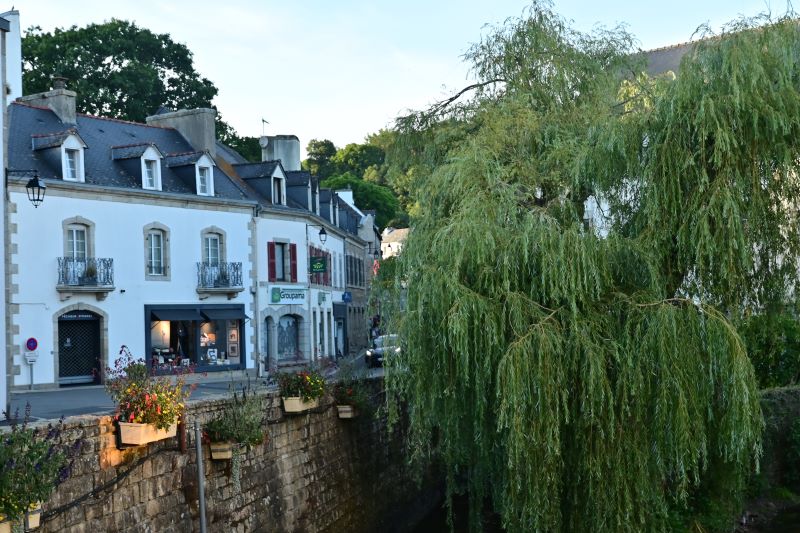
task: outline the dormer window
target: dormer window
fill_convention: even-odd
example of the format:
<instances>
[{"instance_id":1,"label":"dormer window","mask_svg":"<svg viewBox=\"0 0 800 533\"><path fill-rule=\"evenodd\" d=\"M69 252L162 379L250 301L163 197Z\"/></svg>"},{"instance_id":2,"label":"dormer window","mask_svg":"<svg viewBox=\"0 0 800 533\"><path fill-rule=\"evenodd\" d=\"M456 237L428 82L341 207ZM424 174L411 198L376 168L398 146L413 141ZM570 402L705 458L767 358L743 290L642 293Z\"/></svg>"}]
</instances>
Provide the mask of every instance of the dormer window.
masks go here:
<instances>
[{"instance_id":1,"label":"dormer window","mask_svg":"<svg viewBox=\"0 0 800 533\"><path fill-rule=\"evenodd\" d=\"M150 189L157 189L158 187L157 183L156 166L157 162L154 160L145 160L144 162L145 174L145 180L144 187Z\"/></svg>"},{"instance_id":2,"label":"dormer window","mask_svg":"<svg viewBox=\"0 0 800 533\"><path fill-rule=\"evenodd\" d=\"M153 145L149 145L145 150L141 152L140 158L141 162L142 182L142 188L144 189L160 191L162 189L161 176L161 152Z\"/></svg>"},{"instance_id":3,"label":"dormer window","mask_svg":"<svg viewBox=\"0 0 800 533\"><path fill-rule=\"evenodd\" d=\"M197 182L197 194L200 195L210 196L213 195L213 185L211 181L211 170L209 167L200 166L198 167Z\"/></svg>"},{"instance_id":4,"label":"dormer window","mask_svg":"<svg viewBox=\"0 0 800 533\"><path fill-rule=\"evenodd\" d=\"M61 146L62 158L62 177L64 181L85 182L84 157L84 151L85 145L81 139L76 134L70 134L64 140Z\"/></svg>"}]
</instances>

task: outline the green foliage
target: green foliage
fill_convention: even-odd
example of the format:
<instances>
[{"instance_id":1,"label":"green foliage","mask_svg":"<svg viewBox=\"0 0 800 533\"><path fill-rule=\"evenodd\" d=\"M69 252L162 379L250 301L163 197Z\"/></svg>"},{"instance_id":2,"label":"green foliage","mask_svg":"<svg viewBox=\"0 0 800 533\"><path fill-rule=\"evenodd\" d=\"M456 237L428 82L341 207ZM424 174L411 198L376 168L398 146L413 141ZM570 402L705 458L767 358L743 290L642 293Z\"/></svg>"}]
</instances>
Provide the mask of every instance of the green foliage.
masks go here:
<instances>
[{"instance_id":1,"label":"green foliage","mask_svg":"<svg viewBox=\"0 0 800 533\"><path fill-rule=\"evenodd\" d=\"M358 144L352 143L347 145L343 149L339 149L331 160L335 167L338 174L350 173L361 178L371 166L376 170L384 163L384 152L380 147L369 144Z\"/></svg>"},{"instance_id":2,"label":"green foliage","mask_svg":"<svg viewBox=\"0 0 800 533\"><path fill-rule=\"evenodd\" d=\"M401 369L388 360L386 378L390 397L409 406L410 442L416 460L441 459L447 470L448 492L469 491L473 529L479 529L481 503L489 497L508 531L665 531L680 508L696 515L688 524L722 524L740 500L744 477L759 461L763 423L754 371L732 319L785 295L794 282L798 238L793 206L797 204L800 103L800 39L793 21L782 20L754 32L737 25L734 33L705 42L685 59L676 79L644 83L632 53L632 38L620 30L585 35L572 30L543 2L536 2L526 16L497 29L468 52L479 80L468 102L449 101L399 120L400 141L422 174L414 186L419 209L400 261L396 287L407 286L407 309L398 330L406 345ZM586 230L584 202L592 196L608 203L603 232ZM633 73L625 82L643 82L622 101L620 71Z\"/></svg>"},{"instance_id":3,"label":"green foliage","mask_svg":"<svg viewBox=\"0 0 800 533\"><path fill-rule=\"evenodd\" d=\"M789 312L771 312L752 316L744 320L739 330L747 349L751 361L754 367L760 388L779 387L796 384L800 378L800 325L794 314Z\"/></svg>"},{"instance_id":4,"label":"green foliage","mask_svg":"<svg viewBox=\"0 0 800 533\"><path fill-rule=\"evenodd\" d=\"M352 189L355 203L361 210L376 210L376 223L379 228L386 227L388 223L394 219L399 209L398 201L390 189L358 178L349 173L327 179L321 183L322 187L334 189Z\"/></svg>"},{"instance_id":5,"label":"green foliage","mask_svg":"<svg viewBox=\"0 0 800 533\"><path fill-rule=\"evenodd\" d=\"M44 32L38 27L29 28L22 40L23 68L23 88L25 95L51 90L53 76L67 77L69 89L77 92L77 111L85 113L140 122L163 106L172 109L189 109L203 107L215 107L210 104L219 91L211 81L203 77L195 70L192 52L183 44L174 42L168 34L156 34L129 21L114 19L105 23ZM217 114L216 125L218 139L239 151L248 161L261 161L261 151L256 137L241 137Z\"/></svg>"},{"instance_id":6,"label":"green foliage","mask_svg":"<svg viewBox=\"0 0 800 533\"><path fill-rule=\"evenodd\" d=\"M332 141L325 139L321 140L313 139L307 144L307 158L303 163L303 167L321 180L328 178L335 173L335 167L331 160L336 154L337 150Z\"/></svg>"},{"instance_id":7,"label":"green foliage","mask_svg":"<svg viewBox=\"0 0 800 533\"><path fill-rule=\"evenodd\" d=\"M68 477L73 455L61 438L63 424L60 420L56 425L49 424L46 428L35 429L28 426L29 412L26 408L25 416L21 423L15 420L11 424L11 430L0 434L0 503L0 522L4 517L13 521L18 519L36 503L46 501L58 485ZM80 446L83 442L79 440L75 446Z\"/></svg>"},{"instance_id":8,"label":"green foliage","mask_svg":"<svg viewBox=\"0 0 800 533\"><path fill-rule=\"evenodd\" d=\"M266 412L264 397L260 395L252 388L248 386L239 391L234 391L230 402L226 404L225 408L217 414L215 418L205 424L204 430L211 442L224 442L229 441L248 446L252 446L262 443L264 439Z\"/></svg>"},{"instance_id":9,"label":"green foliage","mask_svg":"<svg viewBox=\"0 0 800 533\"><path fill-rule=\"evenodd\" d=\"M340 366L340 370L337 373L337 380L333 385L331 391L333 398L337 405L351 405L361 412L369 412L372 408L372 403L370 400L370 389L367 375L365 370L361 369L357 369L355 361L346 361Z\"/></svg>"},{"instance_id":10,"label":"green foliage","mask_svg":"<svg viewBox=\"0 0 800 533\"><path fill-rule=\"evenodd\" d=\"M113 19L105 23L44 32L38 27L30 28L22 40L23 68L23 88L25 95L51 89L52 77L57 75L69 78L69 88L78 93L77 108L83 112L141 122L160 107L181 108L207 107L218 91L211 81L200 76L195 70L191 51L183 44L174 42L168 34L157 34L124 20Z\"/></svg>"}]
</instances>

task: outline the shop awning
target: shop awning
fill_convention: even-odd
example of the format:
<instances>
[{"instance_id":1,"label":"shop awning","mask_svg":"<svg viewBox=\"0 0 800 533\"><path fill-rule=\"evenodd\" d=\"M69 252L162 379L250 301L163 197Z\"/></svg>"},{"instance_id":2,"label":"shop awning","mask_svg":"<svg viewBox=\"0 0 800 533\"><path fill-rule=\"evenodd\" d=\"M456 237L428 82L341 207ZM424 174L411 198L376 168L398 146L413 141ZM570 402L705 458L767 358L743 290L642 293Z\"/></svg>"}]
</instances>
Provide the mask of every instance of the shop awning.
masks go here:
<instances>
[{"instance_id":1,"label":"shop awning","mask_svg":"<svg viewBox=\"0 0 800 533\"><path fill-rule=\"evenodd\" d=\"M236 308L230 309L202 309L201 312L204 317L209 320L247 320L249 319L241 308Z\"/></svg>"},{"instance_id":2,"label":"shop awning","mask_svg":"<svg viewBox=\"0 0 800 533\"><path fill-rule=\"evenodd\" d=\"M204 319L196 309L159 309L155 310L151 310L151 314L154 320L169 321L201 321Z\"/></svg>"}]
</instances>

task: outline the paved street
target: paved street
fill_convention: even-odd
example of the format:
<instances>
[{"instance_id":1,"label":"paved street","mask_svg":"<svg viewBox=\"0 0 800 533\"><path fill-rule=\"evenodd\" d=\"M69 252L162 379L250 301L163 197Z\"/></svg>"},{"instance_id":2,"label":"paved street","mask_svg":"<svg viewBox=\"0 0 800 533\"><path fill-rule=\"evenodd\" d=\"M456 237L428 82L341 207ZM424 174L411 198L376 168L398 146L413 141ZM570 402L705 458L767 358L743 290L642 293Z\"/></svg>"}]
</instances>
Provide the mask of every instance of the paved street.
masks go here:
<instances>
[{"instance_id":1,"label":"paved street","mask_svg":"<svg viewBox=\"0 0 800 533\"><path fill-rule=\"evenodd\" d=\"M38 420L90 414L111 414L115 406L101 385L55 389L46 391L14 392L11 399L11 412L18 410L22 415L28 403L31 407L31 417ZM192 394L191 400L206 399L216 396L227 395L232 386L240 388L247 383L247 379L239 374L234 378L224 374L200 377L196 388ZM365 365L363 355L353 357L355 368L367 371L369 376L373 377L383 375L383 369L379 368L368 370ZM252 376L249 383L256 387L265 387L266 378L258 379ZM329 379L335 376L335 371L331 371L328 376ZM339 364L343 364L349 359L342 359Z\"/></svg>"}]
</instances>

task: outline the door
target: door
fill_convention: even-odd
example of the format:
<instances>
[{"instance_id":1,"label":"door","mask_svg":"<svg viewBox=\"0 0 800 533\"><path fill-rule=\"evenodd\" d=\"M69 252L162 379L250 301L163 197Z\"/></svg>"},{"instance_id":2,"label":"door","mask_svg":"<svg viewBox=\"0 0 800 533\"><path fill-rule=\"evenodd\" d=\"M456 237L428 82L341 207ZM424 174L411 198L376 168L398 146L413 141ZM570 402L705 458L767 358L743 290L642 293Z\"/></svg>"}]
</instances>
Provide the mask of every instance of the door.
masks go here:
<instances>
[{"instance_id":1,"label":"door","mask_svg":"<svg viewBox=\"0 0 800 533\"><path fill-rule=\"evenodd\" d=\"M337 357L345 354L344 337L344 320L336 320L336 347Z\"/></svg>"},{"instance_id":2,"label":"door","mask_svg":"<svg viewBox=\"0 0 800 533\"><path fill-rule=\"evenodd\" d=\"M100 382L100 362L101 358L100 337L100 316L87 311L74 311L61 316L58 321L59 385L90 384Z\"/></svg>"}]
</instances>

